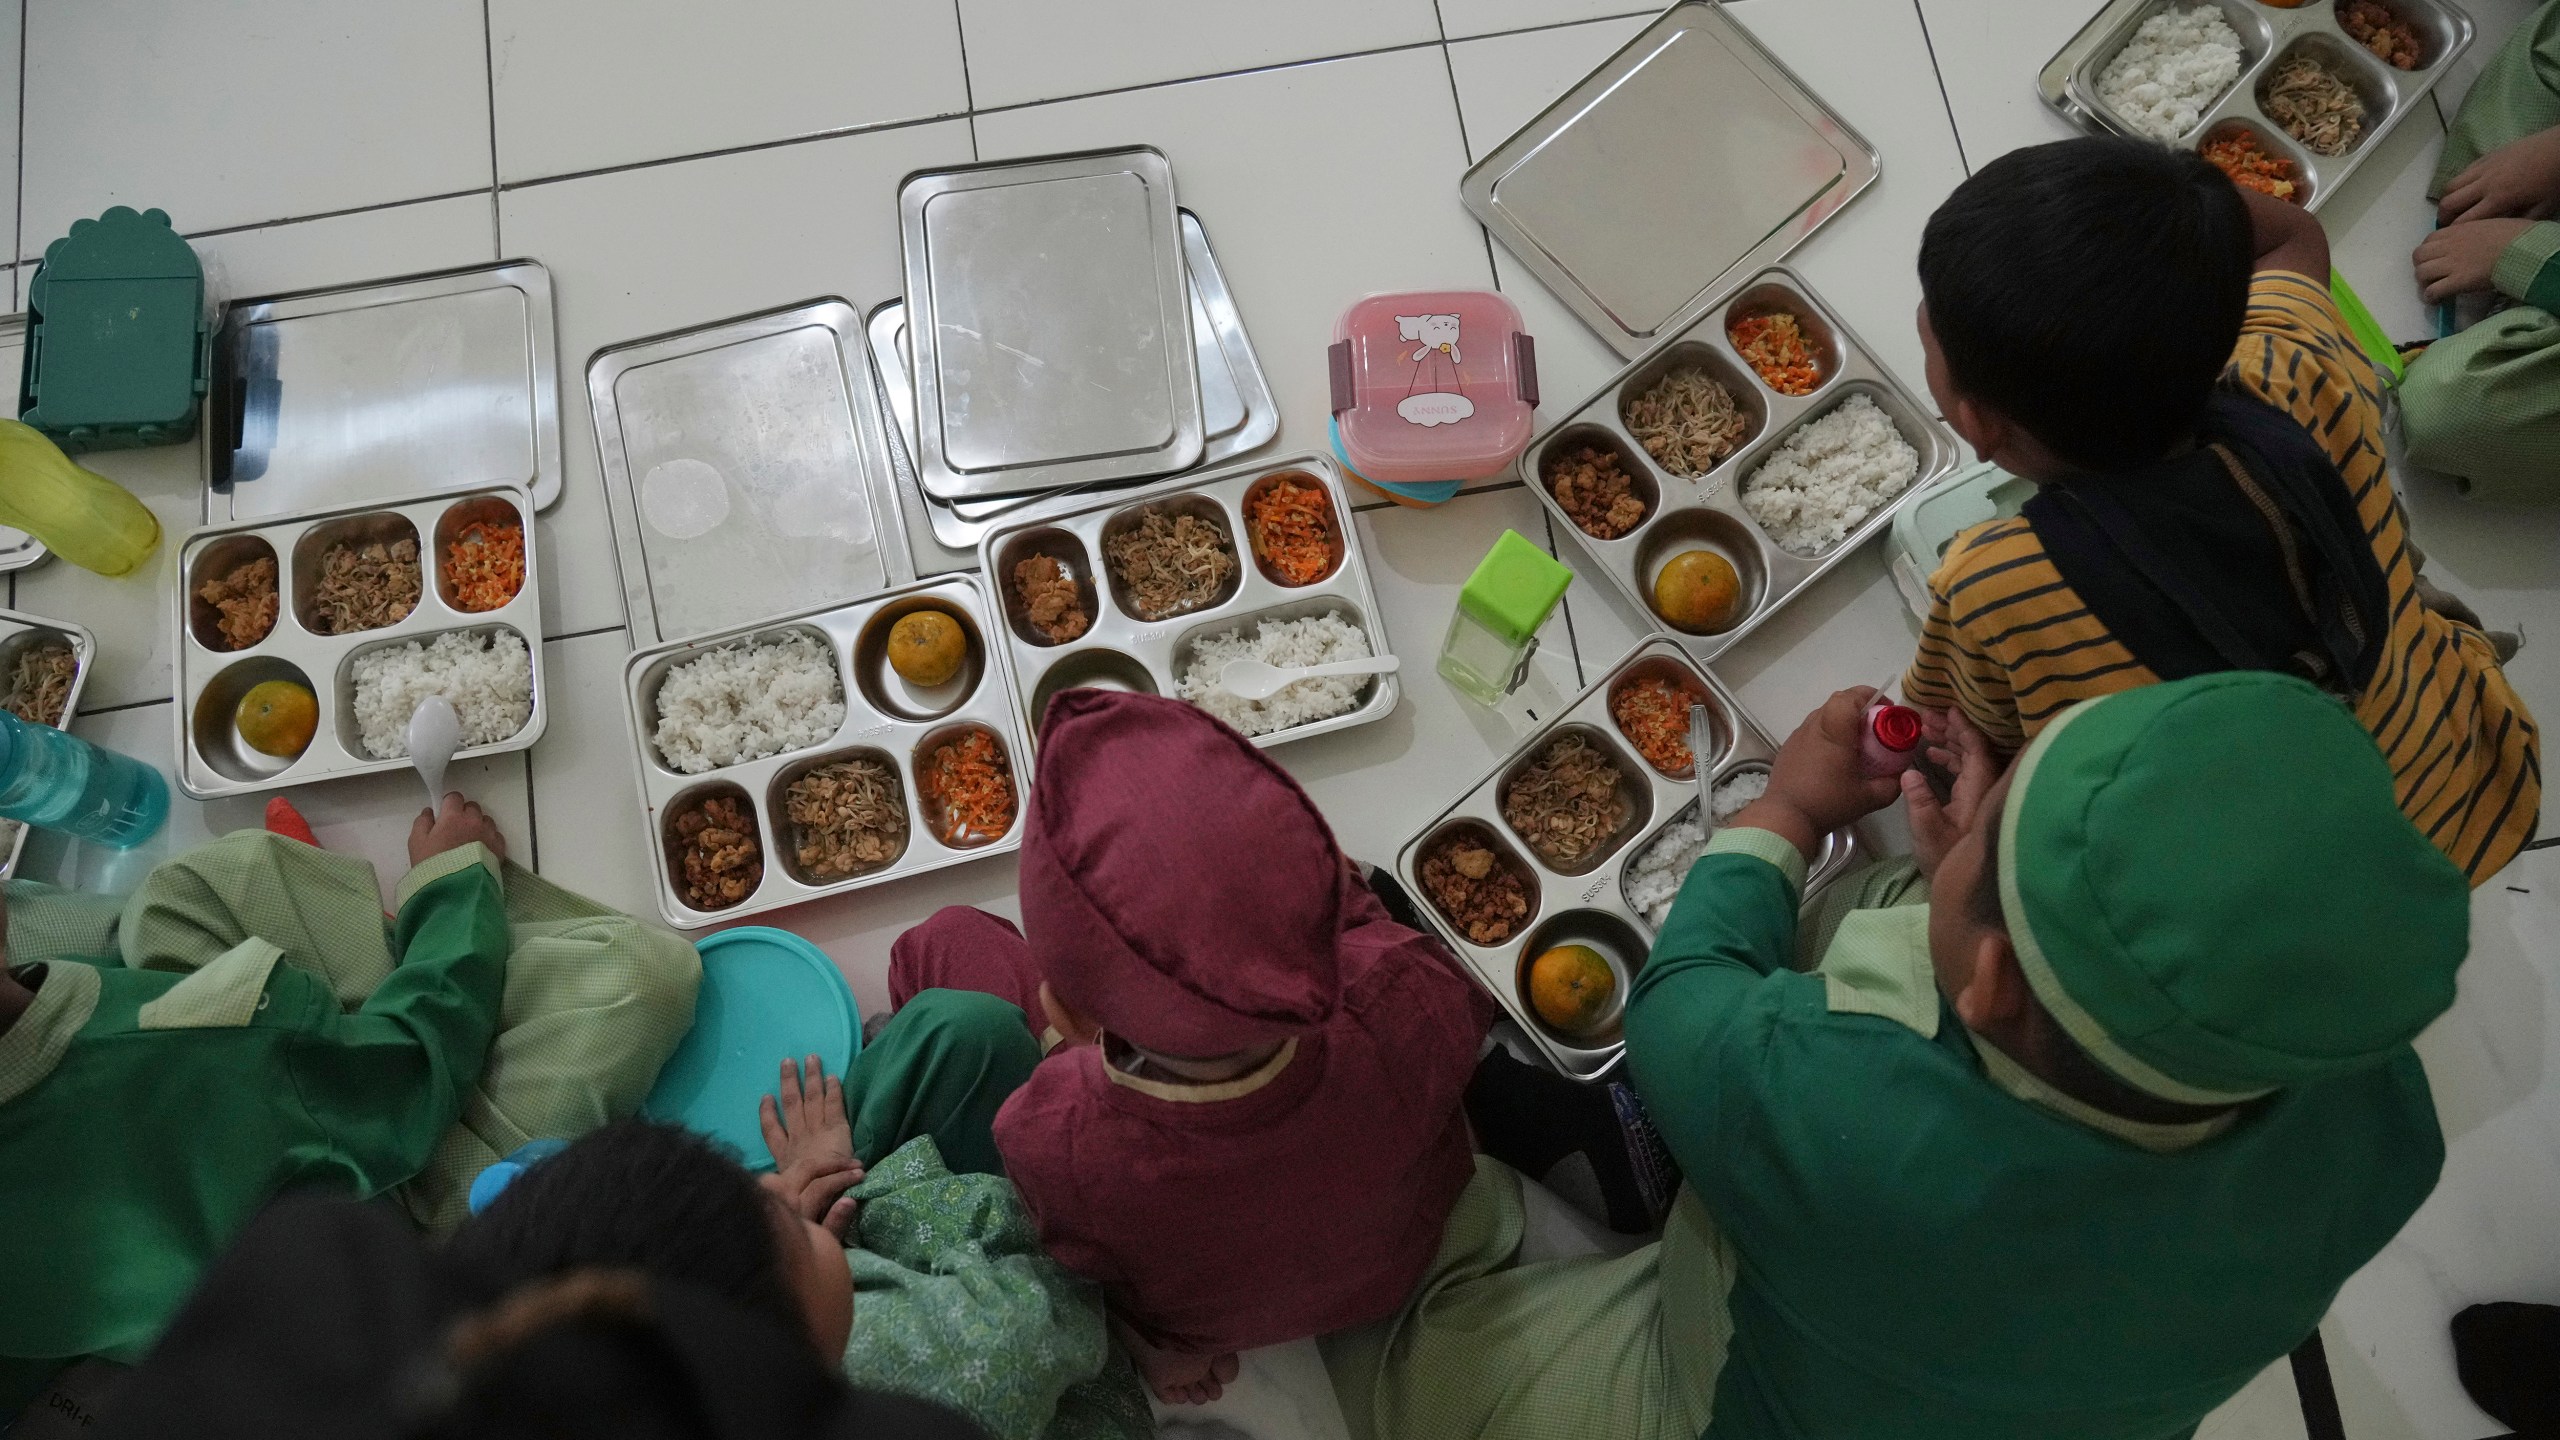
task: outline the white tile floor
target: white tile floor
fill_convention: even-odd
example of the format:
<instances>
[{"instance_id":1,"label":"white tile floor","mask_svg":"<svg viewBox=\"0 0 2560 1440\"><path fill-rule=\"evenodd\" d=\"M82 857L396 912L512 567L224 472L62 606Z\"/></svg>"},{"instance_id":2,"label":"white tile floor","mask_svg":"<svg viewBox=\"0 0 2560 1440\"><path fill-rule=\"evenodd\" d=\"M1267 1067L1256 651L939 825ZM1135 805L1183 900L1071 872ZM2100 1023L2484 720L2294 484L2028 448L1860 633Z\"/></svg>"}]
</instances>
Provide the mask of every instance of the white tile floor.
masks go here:
<instances>
[{"instance_id":1,"label":"white tile floor","mask_svg":"<svg viewBox=\"0 0 2560 1440\"><path fill-rule=\"evenodd\" d=\"M19 258L111 203L163 206L197 242L222 293L250 295L530 254L556 283L566 494L541 525L552 724L533 751L457 771L542 871L610 902L648 912L647 859L613 682L627 646L582 375L594 350L626 339L829 293L867 307L899 289L894 185L918 166L1136 141L1161 146L1210 231L1284 412L1277 452L1323 444L1322 349L1337 311L1366 290L1499 284L1528 316L1557 408L1591 389L1615 361L1458 207L1458 174L1644 23L1626 0L1091 0L745 0L710 11L669 0L415 0L399 6L299 0L0 0L0 138ZM2478 897L2476 946L2457 1008L2424 1041L2452 1149L2440 1194L2342 1299L2324 1330L2352 1436L2473 1440L2494 1430L2454 1384L2442 1320L2471 1299L2560 1297L2560 858L2526 859ZM1965 172L2010 148L2072 133L2033 97L2033 74L2092 8L2065 0L1734 0L1732 11L1883 151L1883 179L1793 261L1898 372L1918 383L1912 255L1921 220ZM1520 488L1493 482L1430 514L1378 507L1358 517L1388 625L1416 669L1391 720L1281 750L1357 853L1382 857L1512 740L1508 722L1458 701L1427 669L1459 581L1502 527L1557 542ZM1717 665L1766 724L1781 730L1830 689L1887 674L1909 654L1912 626L1872 550L1841 566ZM2439 569L2495 619L2522 618L2541 639L2512 672L2545 717L2560 716L2560 513L2473 507L2431 476L2403 475L2409 506ZM172 741L165 576L113 583L52 564L10 584L18 607L86 623L104 644L79 731L166 764ZM2430 223L2420 195L2468 63L2433 112L2406 126L2327 212L2341 266L2394 335L2421 333L2405 257ZM1013 865L1000 859L786 913L879 1005L889 938L944 903L1012 906ZM406 776L298 790L324 838L394 869L411 807ZM1615 595L1578 581L1539 661L1538 686L1568 692L1639 632ZM29 870L113 885L165 848L252 821L255 803L181 804L159 848L119 860L42 844ZM197 455L187 449L97 457L180 533L201 518ZM2207 1424L2213 1437L2302 1435L2291 1378L2278 1366ZM2486 54L2531 0L2472 0Z\"/></svg>"}]
</instances>

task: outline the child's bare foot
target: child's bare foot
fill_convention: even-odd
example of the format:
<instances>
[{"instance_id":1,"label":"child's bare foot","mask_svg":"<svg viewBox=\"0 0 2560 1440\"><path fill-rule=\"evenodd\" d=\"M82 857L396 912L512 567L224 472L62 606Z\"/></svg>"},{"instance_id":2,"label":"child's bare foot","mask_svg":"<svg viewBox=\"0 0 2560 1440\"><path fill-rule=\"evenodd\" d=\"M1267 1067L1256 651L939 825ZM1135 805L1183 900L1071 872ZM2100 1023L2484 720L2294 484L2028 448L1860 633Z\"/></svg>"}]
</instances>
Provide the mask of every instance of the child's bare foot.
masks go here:
<instances>
[{"instance_id":1,"label":"child's bare foot","mask_svg":"<svg viewBox=\"0 0 2560 1440\"><path fill-rule=\"evenodd\" d=\"M1225 1385L1234 1381L1239 1371L1238 1357L1231 1352L1211 1356L1153 1346L1115 1319L1113 1328L1128 1350L1151 1393L1162 1403L1197 1405L1220 1399Z\"/></svg>"}]
</instances>

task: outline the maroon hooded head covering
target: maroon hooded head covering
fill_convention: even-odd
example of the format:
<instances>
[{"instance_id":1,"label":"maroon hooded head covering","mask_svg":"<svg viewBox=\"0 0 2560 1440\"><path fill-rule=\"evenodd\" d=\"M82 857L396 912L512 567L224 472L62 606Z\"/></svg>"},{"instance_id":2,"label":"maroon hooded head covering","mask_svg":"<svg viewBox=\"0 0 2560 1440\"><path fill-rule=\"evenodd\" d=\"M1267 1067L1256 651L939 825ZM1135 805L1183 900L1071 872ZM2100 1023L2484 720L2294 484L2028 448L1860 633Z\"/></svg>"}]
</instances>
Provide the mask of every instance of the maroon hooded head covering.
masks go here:
<instances>
[{"instance_id":1,"label":"maroon hooded head covering","mask_svg":"<svg viewBox=\"0 0 2560 1440\"><path fill-rule=\"evenodd\" d=\"M1057 998L1138 1047L1177 1057L1221 1056L1316 1028L1332 1017L1340 997L1336 947L1343 917L1344 861L1325 821L1297 783L1236 732L1187 703L1152 696L1079 689L1057 695L1046 709L1020 867L1025 936Z\"/></svg>"}]
</instances>

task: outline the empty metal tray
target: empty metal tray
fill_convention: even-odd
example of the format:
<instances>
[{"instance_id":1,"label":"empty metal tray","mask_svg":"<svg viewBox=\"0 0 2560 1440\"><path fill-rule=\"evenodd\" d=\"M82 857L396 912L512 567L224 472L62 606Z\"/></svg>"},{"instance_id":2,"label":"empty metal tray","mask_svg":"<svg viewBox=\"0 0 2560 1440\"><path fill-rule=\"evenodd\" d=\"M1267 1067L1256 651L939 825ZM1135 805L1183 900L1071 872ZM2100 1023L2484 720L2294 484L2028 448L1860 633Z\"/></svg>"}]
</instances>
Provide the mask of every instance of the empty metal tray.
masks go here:
<instances>
[{"instance_id":1,"label":"empty metal tray","mask_svg":"<svg viewBox=\"0 0 2560 1440\"><path fill-rule=\"evenodd\" d=\"M495 485L526 486L539 509L556 503L561 484L553 304L547 270L529 259L488 266L235 302L227 308L216 336L205 451L209 524Z\"/></svg>"},{"instance_id":2,"label":"empty metal tray","mask_svg":"<svg viewBox=\"0 0 2560 1440\"><path fill-rule=\"evenodd\" d=\"M1159 151L1136 148L918 173L901 184L900 200L918 422L917 473L925 493L949 500L1034 492L1177 472L1200 462L1206 439L1170 166Z\"/></svg>"},{"instance_id":3,"label":"empty metal tray","mask_svg":"<svg viewBox=\"0 0 2560 1440\"><path fill-rule=\"evenodd\" d=\"M1465 204L1535 275L1623 357L1632 357L1693 321L1741 277L1779 260L1876 179L1880 168L1876 151L1717 4L1690 0L1667 10L1632 41L1465 173L1460 190Z\"/></svg>"},{"instance_id":4,"label":"empty metal tray","mask_svg":"<svg viewBox=\"0 0 2560 1440\"><path fill-rule=\"evenodd\" d=\"M844 299L827 298L600 350L589 363L588 385L633 643L643 649L820 605L845 603L913 579L858 312Z\"/></svg>"}]
</instances>

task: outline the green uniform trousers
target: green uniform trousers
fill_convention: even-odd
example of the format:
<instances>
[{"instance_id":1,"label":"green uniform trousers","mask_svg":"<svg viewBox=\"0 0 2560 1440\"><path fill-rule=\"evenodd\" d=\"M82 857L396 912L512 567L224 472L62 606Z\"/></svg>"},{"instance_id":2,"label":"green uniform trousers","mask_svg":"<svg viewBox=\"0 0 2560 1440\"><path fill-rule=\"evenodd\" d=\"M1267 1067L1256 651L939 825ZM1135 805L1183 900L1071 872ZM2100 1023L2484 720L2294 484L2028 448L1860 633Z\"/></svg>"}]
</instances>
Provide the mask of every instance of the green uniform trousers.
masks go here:
<instances>
[{"instance_id":1,"label":"green uniform trousers","mask_svg":"<svg viewBox=\"0 0 2560 1440\"><path fill-rule=\"evenodd\" d=\"M2483 498L2560 499L2560 321L2547 306L2522 302L2432 344L2410 367L2398 391L2404 441L2411 461L2458 478L2469 493ZM2483 155L2523 136L2560 125L2560 0L2548 0L2506 40L2464 100L2450 129L2431 195ZM2522 300L2526 283L2560 248L2560 224L2545 222L2512 246L2499 265L2499 289Z\"/></svg>"},{"instance_id":2,"label":"green uniform trousers","mask_svg":"<svg viewBox=\"0 0 2560 1440\"><path fill-rule=\"evenodd\" d=\"M395 1192L414 1221L440 1234L466 1218L468 1188L479 1171L533 1138L571 1138L638 1109L668 1056L691 1026L700 969L693 947L673 933L587 901L509 862L502 881L511 940L498 1030L479 1081L423 1171ZM261 831L241 831L156 866L129 899L82 894L24 881L9 884L8 951L11 964L70 961L190 973L255 935L283 949L284 962L323 977L344 1005L360 1004L397 966L370 864Z\"/></svg>"}]
</instances>

